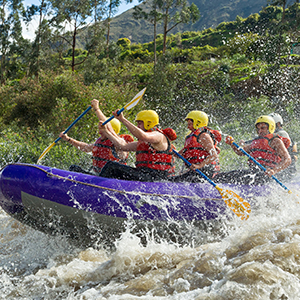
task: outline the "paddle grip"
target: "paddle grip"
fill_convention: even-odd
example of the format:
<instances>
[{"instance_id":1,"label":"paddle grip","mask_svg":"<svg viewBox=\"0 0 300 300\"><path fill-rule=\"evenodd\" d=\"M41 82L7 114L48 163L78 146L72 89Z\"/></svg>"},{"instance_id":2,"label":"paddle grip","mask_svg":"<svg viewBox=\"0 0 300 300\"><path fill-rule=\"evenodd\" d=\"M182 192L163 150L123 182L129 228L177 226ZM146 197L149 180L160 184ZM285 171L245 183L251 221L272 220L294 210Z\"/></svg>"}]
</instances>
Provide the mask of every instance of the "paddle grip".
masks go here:
<instances>
[{"instance_id":1,"label":"paddle grip","mask_svg":"<svg viewBox=\"0 0 300 300\"><path fill-rule=\"evenodd\" d=\"M257 161L249 154L242 148L237 144L234 142L231 143L235 146L235 147L242 152L247 156L248 156L250 160L251 160L256 164L264 171L266 171L266 168L263 166ZM271 177L285 189L289 192L291 191L281 182L273 175Z\"/></svg>"},{"instance_id":2,"label":"paddle grip","mask_svg":"<svg viewBox=\"0 0 300 300\"><path fill-rule=\"evenodd\" d=\"M198 169L195 170L205 179L215 187L216 187L216 184L203 173ZM175 154L179 157L189 166L193 165L192 164L176 151L173 149L172 149Z\"/></svg>"},{"instance_id":3,"label":"paddle grip","mask_svg":"<svg viewBox=\"0 0 300 300\"><path fill-rule=\"evenodd\" d=\"M114 117L113 115L105 121L103 122L102 126L106 125L107 123L111 121ZM118 111L117 115L119 115L124 111L124 107L122 108Z\"/></svg>"}]
</instances>

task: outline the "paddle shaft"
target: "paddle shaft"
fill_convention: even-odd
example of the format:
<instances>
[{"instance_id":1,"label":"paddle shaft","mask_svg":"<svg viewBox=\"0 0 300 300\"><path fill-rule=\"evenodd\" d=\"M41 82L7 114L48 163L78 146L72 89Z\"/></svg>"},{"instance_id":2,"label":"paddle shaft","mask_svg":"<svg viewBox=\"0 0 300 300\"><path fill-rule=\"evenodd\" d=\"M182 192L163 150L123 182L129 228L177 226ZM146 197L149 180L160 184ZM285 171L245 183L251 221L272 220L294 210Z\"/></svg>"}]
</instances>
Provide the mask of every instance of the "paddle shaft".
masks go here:
<instances>
[{"instance_id":1,"label":"paddle shaft","mask_svg":"<svg viewBox=\"0 0 300 300\"><path fill-rule=\"evenodd\" d=\"M231 143L236 147L237 147L238 150L242 152L251 160L256 164L264 171L266 171L266 168L263 166L257 161L241 147L236 143L234 142ZM273 175L271 177L285 189L289 192L291 191L281 182Z\"/></svg>"},{"instance_id":2,"label":"paddle shaft","mask_svg":"<svg viewBox=\"0 0 300 300\"><path fill-rule=\"evenodd\" d=\"M215 187L217 186L214 182L198 169L195 170L205 179ZM172 149L175 154L179 157L189 166L193 165L192 164L176 151L173 149Z\"/></svg>"},{"instance_id":3,"label":"paddle shaft","mask_svg":"<svg viewBox=\"0 0 300 300\"><path fill-rule=\"evenodd\" d=\"M104 122L103 122L102 126L103 126L109 122L115 117L113 115L109 118ZM119 115L124 111L125 107L121 108L118 112L117 115Z\"/></svg>"},{"instance_id":4,"label":"paddle shaft","mask_svg":"<svg viewBox=\"0 0 300 300\"><path fill-rule=\"evenodd\" d=\"M218 186L210 179L198 169L195 170L211 184L216 188L222 197L228 207L239 217L243 220L247 220L251 211L251 209L250 204L241 197L232 191L228 190L224 190ZM193 165L177 152L173 149L173 152L179 157L189 166Z\"/></svg>"},{"instance_id":5,"label":"paddle shaft","mask_svg":"<svg viewBox=\"0 0 300 300\"><path fill-rule=\"evenodd\" d=\"M118 111L117 115L119 116L125 109L128 110L132 108L137 105L143 96L146 90L146 88L145 88L139 92L133 99L122 108ZM111 121L114 117L114 115L113 115L105 121L102 125L104 125Z\"/></svg>"},{"instance_id":6,"label":"paddle shaft","mask_svg":"<svg viewBox=\"0 0 300 300\"><path fill-rule=\"evenodd\" d=\"M138 103L142 97L145 92L146 88L145 88L137 94L129 103L118 111L117 115L119 115L126 109L124 108L128 109L133 107L138 104ZM93 107L89 106L71 125L64 131L64 134L68 132L72 127L74 125ZM114 117L113 115L105 121L102 125L104 125L111 121ZM55 143L57 143L61 138L59 137L56 141L55 139Z\"/></svg>"},{"instance_id":7,"label":"paddle shaft","mask_svg":"<svg viewBox=\"0 0 300 300\"><path fill-rule=\"evenodd\" d=\"M121 109L118 111L118 115L125 109L130 109L138 104L145 92L146 88L145 88L139 92L132 100ZM70 125L63 133L65 134L84 116L92 107L90 106ZM59 137L48 147L44 151L39 158L37 163L39 163L42 158L49 152L52 147L56 145L56 143L62 138L60 137ZM111 116L110 118L106 120L103 124L104 125L111 121L114 117L115 116Z\"/></svg>"},{"instance_id":8,"label":"paddle shaft","mask_svg":"<svg viewBox=\"0 0 300 300\"><path fill-rule=\"evenodd\" d=\"M90 106L74 121L63 133L65 134L81 119L92 107ZM62 138L60 137L58 138L54 141L55 144Z\"/></svg>"}]
</instances>

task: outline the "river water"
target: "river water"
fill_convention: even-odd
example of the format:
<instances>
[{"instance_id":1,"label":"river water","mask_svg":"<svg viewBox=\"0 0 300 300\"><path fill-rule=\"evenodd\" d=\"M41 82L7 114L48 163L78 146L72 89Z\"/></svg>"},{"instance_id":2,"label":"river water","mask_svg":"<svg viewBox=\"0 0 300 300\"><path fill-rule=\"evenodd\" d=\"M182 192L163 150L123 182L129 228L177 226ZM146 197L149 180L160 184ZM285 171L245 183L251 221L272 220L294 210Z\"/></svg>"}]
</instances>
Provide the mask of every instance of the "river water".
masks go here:
<instances>
[{"instance_id":1,"label":"river water","mask_svg":"<svg viewBox=\"0 0 300 300\"><path fill-rule=\"evenodd\" d=\"M248 221L242 221L233 214L232 219L218 220L223 224L209 224L209 230L200 230L195 238L198 243L180 244L165 240L158 241L149 237L147 246L142 245L138 236L127 230L117 241L111 241L115 246L110 249L100 245L95 248L79 248L63 237L49 236L19 223L0 209L0 299L83 299L94 300L107 299L111 300L130 299L194 299L201 300L238 299L300 299L300 191L289 194L278 185L274 185L274 195L269 198L257 198Z\"/></svg>"}]
</instances>

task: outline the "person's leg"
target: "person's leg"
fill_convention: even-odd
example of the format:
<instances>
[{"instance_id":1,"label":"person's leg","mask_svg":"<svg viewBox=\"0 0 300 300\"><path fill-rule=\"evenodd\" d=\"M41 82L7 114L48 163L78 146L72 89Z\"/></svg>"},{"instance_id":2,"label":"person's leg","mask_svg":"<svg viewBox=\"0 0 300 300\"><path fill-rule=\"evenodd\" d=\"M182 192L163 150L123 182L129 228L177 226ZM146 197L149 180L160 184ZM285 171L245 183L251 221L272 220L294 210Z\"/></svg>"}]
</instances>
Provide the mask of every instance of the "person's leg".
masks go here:
<instances>
[{"instance_id":1,"label":"person's leg","mask_svg":"<svg viewBox=\"0 0 300 300\"><path fill-rule=\"evenodd\" d=\"M205 180L199 173L191 170L187 172L180 175L175 176L171 176L167 179L170 181L175 182L204 182Z\"/></svg>"},{"instance_id":2,"label":"person's leg","mask_svg":"<svg viewBox=\"0 0 300 300\"><path fill-rule=\"evenodd\" d=\"M201 183L206 182L206 180L199 172L191 170L190 170L185 173L180 175L174 176L169 176L168 180L170 181L177 182L182 182ZM214 166L210 165L209 165L199 170L204 174L204 175L210 179L213 179L215 172Z\"/></svg>"},{"instance_id":3,"label":"person's leg","mask_svg":"<svg viewBox=\"0 0 300 300\"><path fill-rule=\"evenodd\" d=\"M215 183L226 183L235 184L242 185L240 184L251 185L261 185L266 183L269 182L269 177L265 175L263 171L261 170L253 170L250 169L246 170L235 170L227 172L221 172L215 175L214 178Z\"/></svg>"},{"instance_id":4,"label":"person's leg","mask_svg":"<svg viewBox=\"0 0 300 300\"><path fill-rule=\"evenodd\" d=\"M99 175L101 177L111 178L120 179L124 179L128 180L130 169L131 167L120 164L116 162L111 161L107 163L106 163L104 167L102 169Z\"/></svg>"},{"instance_id":5,"label":"person's leg","mask_svg":"<svg viewBox=\"0 0 300 300\"><path fill-rule=\"evenodd\" d=\"M138 181L143 181L147 182L158 181L163 180L167 178L168 173L164 171L160 171L154 170L147 168L136 168L124 165L114 162L108 162L103 168L99 176L108 178L112 178L125 180Z\"/></svg>"},{"instance_id":6,"label":"person's leg","mask_svg":"<svg viewBox=\"0 0 300 300\"><path fill-rule=\"evenodd\" d=\"M72 165L69 167L69 171L81 173L86 174L92 175L96 175L96 174L85 170L79 166L77 165Z\"/></svg>"},{"instance_id":7,"label":"person's leg","mask_svg":"<svg viewBox=\"0 0 300 300\"><path fill-rule=\"evenodd\" d=\"M147 182L159 181L168 180L168 175L170 174L166 171L164 171L156 170L144 167L145 168L138 168L137 170L140 177L139 181L149 181Z\"/></svg>"},{"instance_id":8,"label":"person's leg","mask_svg":"<svg viewBox=\"0 0 300 300\"><path fill-rule=\"evenodd\" d=\"M101 172L100 172L99 176L108 178L112 178L125 180L136 181L151 181L151 176L148 174L143 172L136 168L125 165L120 164L116 162L109 162L103 167Z\"/></svg>"}]
</instances>

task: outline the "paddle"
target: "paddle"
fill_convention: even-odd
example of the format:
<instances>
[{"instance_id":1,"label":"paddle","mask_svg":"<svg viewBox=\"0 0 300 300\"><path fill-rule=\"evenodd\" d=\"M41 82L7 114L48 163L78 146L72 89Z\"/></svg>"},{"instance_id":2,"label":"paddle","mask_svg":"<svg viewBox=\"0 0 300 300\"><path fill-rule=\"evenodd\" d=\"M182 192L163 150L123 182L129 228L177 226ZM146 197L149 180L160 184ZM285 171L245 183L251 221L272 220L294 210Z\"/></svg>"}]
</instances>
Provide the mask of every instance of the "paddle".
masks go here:
<instances>
[{"instance_id":1,"label":"paddle","mask_svg":"<svg viewBox=\"0 0 300 300\"><path fill-rule=\"evenodd\" d=\"M122 108L119 110L117 114L120 115L125 109L128 110L136 106L143 96L146 90L146 88L145 88L142 90L137 94L136 94L134 98ZM111 121L114 117L113 115L109 118L104 122L103 122L102 126L106 124Z\"/></svg>"},{"instance_id":2,"label":"paddle","mask_svg":"<svg viewBox=\"0 0 300 300\"><path fill-rule=\"evenodd\" d=\"M146 90L146 88L145 88L142 90L137 94L136 94L134 98L122 108L118 111L118 115L123 111L126 109L127 110L131 109L132 108L137 105L143 96ZM60 137L59 137L49 146L45 149L39 158L37 162L38 165L39 163L44 156L49 152L52 147L56 145L56 143L62 138ZM64 134L68 132L88 111L93 107L89 106L70 126L63 132ZM106 120L103 124L104 125L111 121L114 117L115 116L111 116L110 118Z\"/></svg>"},{"instance_id":3,"label":"paddle","mask_svg":"<svg viewBox=\"0 0 300 300\"><path fill-rule=\"evenodd\" d=\"M239 217L243 220L247 220L251 211L251 208L249 203L241 197L232 191L230 190L224 190L216 185L216 184L198 169L195 170L205 179L216 188L229 208ZM189 166L191 166L191 163L182 156L176 151L173 148L173 152L180 158Z\"/></svg>"},{"instance_id":4,"label":"paddle","mask_svg":"<svg viewBox=\"0 0 300 300\"><path fill-rule=\"evenodd\" d=\"M52 147L56 145L56 143L62 138L60 137L56 139L51 145L46 148L40 156L37 162L38 165L39 163L45 155L49 152ZM73 123L64 131L64 134L68 132L84 115L93 107L89 106Z\"/></svg>"},{"instance_id":5,"label":"paddle","mask_svg":"<svg viewBox=\"0 0 300 300\"><path fill-rule=\"evenodd\" d=\"M266 168L263 166L257 161L248 153L241 147L236 143L234 141L230 142L236 147L237 147L238 150L242 152L247 156L248 156L250 160L251 160L256 164L264 171L266 171ZM278 183L286 190L287 190L289 194L293 193L280 181L273 175L271 177Z\"/></svg>"}]
</instances>

